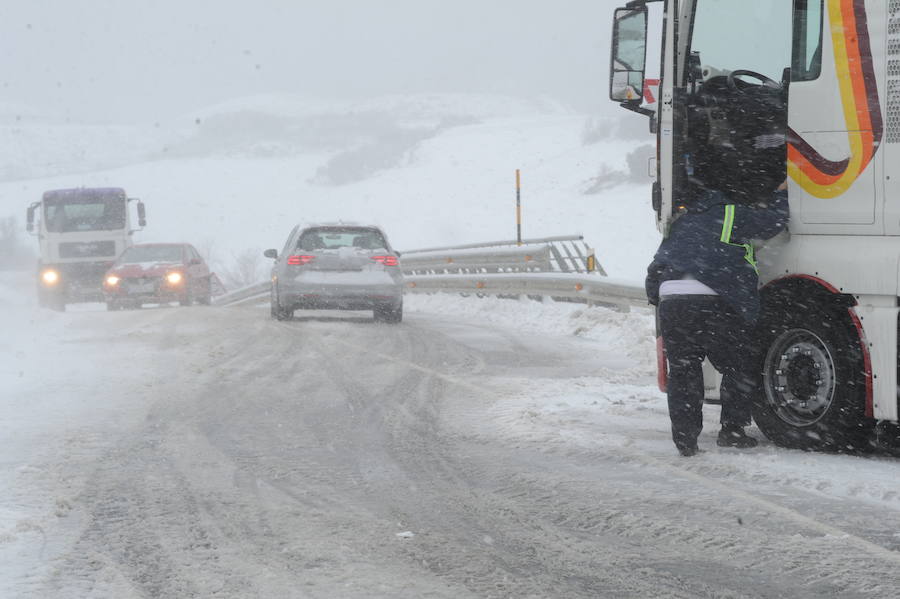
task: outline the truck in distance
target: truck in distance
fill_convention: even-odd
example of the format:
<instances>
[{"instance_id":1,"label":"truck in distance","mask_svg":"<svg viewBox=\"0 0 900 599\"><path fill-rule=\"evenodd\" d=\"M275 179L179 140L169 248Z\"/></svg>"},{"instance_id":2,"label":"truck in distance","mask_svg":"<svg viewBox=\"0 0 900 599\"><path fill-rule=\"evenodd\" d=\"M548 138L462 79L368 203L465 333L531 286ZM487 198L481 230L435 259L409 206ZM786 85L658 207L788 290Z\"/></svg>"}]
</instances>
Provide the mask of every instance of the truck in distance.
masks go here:
<instances>
[{"instance_id":1,"label":"truck in distance","mask_svg":"<svg viewBox=\"0 0 900 599\"><path fill-rule=\"evenodd\" d=\"M36 234L39 244L39 261L36 269L38 304L62 311L68 303L104 301L102 282L104 275L119 255L132 244L133 228L129 204L135 201L138 227L143 228L146 224L145 208L141 201L131 198L120 188L76 188L45 191L41 200L33 203L27 208L26 225L28 232Z\"/></svg>"}]
</instances>

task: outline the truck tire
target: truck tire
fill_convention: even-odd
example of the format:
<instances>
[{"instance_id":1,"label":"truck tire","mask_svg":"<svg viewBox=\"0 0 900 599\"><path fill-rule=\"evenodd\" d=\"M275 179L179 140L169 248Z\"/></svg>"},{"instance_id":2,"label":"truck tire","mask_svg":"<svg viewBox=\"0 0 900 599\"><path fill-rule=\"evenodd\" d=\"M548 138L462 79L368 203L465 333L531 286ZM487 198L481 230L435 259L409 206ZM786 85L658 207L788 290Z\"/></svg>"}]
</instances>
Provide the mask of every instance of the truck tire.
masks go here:
<instances>
[{"instance_id":1,"label":"truck tire","mask_svg":"<svg viewBox=\"0 0 900 599\"><path fill-rule=\"evenodd\" d=\"M37 291L38 307L47 308L58 311L65 311L65 294L58 291L49 290L39 284Z\"/></svg>"},{"instance_id":2,"label":"truck tire","mask_svg":"<svg viewBox=\"0 0 900 599\"><path fill-rule=\"evenodd\" d=\"M846 452L869 451L873 446L874 421L865 416L866 380L864 357L858 333L845 308L825 309L809 304L800 306L784 297L767 305L761 324L762 384L753 402L753 416L760 430L777 445L795 449Z\"/></svg>"},{"instance_id":3,"label":"truck tire","mask_svg":"<svg viewBox=\"0 0 900 599\"><path fill-rule=\"evenodd\" d=\"M66 308L66 302L65 295L61 293L49 293L47 299L47 305L50 309L61 312L65 312Z\"/></svg>"}]
</instances>

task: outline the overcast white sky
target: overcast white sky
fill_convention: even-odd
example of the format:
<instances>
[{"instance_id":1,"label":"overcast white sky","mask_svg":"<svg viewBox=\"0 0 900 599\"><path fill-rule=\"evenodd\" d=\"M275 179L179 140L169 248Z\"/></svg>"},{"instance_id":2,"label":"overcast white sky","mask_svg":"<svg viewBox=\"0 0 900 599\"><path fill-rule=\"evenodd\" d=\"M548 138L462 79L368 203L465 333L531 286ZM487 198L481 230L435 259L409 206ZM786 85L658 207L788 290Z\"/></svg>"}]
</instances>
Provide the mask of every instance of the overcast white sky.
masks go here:
<instances>
[{"instance_id":1,"label":"overcast white sky","mask_svg":"<svg viewBox=\"0 0 900 599\"><path fill-rule=\"evenodd\" d=\"M549 94L584 110L606 103L610 13L618 3L605 0L239 0L5 0L0 7L0 102L26 104L78 119L153 120L183 113L230 98L261 93L286 92L330 96L353 96L418 92L497 92L529 95Z\"/></svg>"}]
</instances>

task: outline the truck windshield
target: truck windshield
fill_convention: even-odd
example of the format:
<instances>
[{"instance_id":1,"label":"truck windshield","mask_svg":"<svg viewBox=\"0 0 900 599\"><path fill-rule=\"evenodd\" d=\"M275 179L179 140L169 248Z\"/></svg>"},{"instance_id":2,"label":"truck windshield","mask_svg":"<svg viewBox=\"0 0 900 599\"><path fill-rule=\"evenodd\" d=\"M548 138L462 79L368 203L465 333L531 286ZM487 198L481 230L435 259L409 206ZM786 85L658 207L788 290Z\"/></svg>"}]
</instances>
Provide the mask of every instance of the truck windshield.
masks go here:
<instances>
[{"instance_id":1,"label":"truck windshield","mask_svg":"<svg viewBox=\"0 0 900 599\"><path fill-rule=\"evenodd\" d=\"M124 229L126 225L126 199L114 197L73 197L47 198L43 199L45 224L47 231L57 233L89 231L114 230Z\"/></svg>"},{"instance_id":2,"label":"truck windshield","mask_svg":"<svg viewBox=\"0 0 900 599\"><path fill-rule=\"evenodd\" d=\"M782 81L784 70L791 65L793 3L786 0L755 0L751 2L736 2L732 0L698 0L696 8L691 47L691 52L698 53L704 79L738 70L751 70L777 82Z\"/></svg>"}]
</instances>

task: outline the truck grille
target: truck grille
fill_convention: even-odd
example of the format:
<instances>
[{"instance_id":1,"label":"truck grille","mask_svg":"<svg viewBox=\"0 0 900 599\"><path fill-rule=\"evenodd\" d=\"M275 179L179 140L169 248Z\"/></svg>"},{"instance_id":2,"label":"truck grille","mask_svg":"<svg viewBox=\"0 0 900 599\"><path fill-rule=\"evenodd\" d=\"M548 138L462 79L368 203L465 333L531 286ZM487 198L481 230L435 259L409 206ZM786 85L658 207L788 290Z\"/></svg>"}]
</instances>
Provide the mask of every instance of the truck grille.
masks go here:
<instances>
[{"instance_id":1,"label":"truck grille","mask_svg":"<svg viewBox=\"0 0 900 599\"><path fill-rule=\"evenodd\" d=\"M114 241L91 241L89 242L65 242L59 244L59 253L61 258L69 259L76 258L88 258L101 257L116 258L116 249Z\"/></svg>"}]
</instances>

